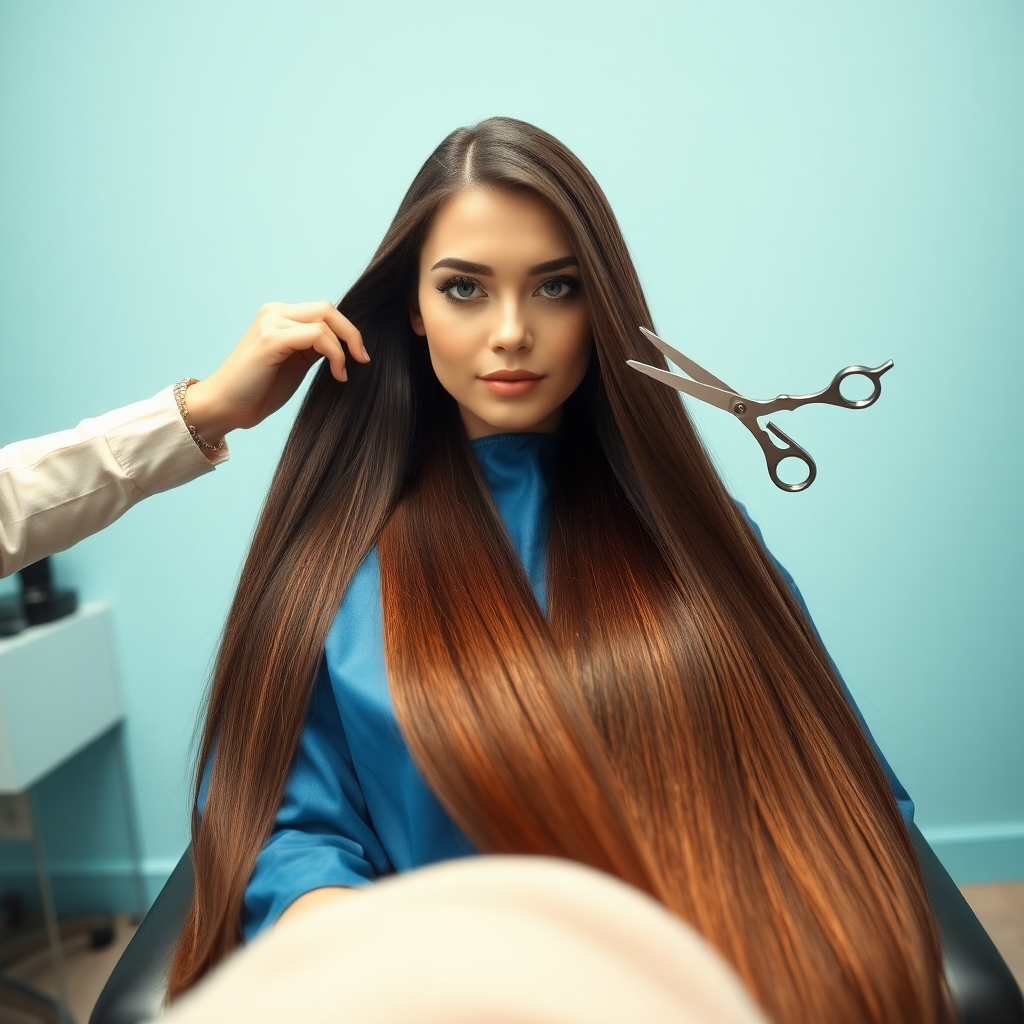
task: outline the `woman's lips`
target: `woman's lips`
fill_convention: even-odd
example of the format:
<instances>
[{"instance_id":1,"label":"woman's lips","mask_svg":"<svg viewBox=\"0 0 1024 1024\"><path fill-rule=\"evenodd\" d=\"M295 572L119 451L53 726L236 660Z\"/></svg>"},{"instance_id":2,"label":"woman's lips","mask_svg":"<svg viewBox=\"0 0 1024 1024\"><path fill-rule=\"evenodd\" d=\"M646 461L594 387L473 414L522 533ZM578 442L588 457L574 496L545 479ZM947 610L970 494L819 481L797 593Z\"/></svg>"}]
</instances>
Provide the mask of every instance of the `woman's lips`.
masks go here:
<instances>
[{"instance_id":1,"label":"woman's lips","mask_svg":"<svg viewBox=\"0 0 1024 1024\"><path fill-rule=\"evenodd\" d=\"M541 378L525 378L514 380L490 379L482 379L483 384L496 394L506 397L518 397L526 394L540 383Z\"/></svg>"},{"instance_id":2,"label":"woman's lips","mask_svg":"<svg viewBox=\"0 0 1024 1024\"><path fill-rule=\"evenodd\" d=\"M498 371L480 378L483 384L494 393L503 397L520 397L533 390L543 379L542 375L533 374L525 371Z\"/></svg>"}]
</instances>

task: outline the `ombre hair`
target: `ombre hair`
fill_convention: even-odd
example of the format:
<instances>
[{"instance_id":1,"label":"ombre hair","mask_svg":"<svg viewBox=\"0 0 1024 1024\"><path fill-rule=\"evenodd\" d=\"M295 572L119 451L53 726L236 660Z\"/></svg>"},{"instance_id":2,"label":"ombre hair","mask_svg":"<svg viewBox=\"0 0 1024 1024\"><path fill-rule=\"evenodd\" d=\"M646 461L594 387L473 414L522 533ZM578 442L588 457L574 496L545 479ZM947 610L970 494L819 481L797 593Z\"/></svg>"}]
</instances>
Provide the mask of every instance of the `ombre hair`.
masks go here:
<instances>
[{"instance_id":1,"label":"ombre hair","mask_svg":"<svg viewBox=\"0 0 1024 1024\"><path fill-rule=\"evenodd\" d=\"M354 571L374 543L378 547L386 663L398 720L417 764L454 819L483 851L556 855L591 865L645 890L701 932L729 961L768 1013L780 1022L938 1022L952 1019L935 928L912 847L885 777L809 621L717 475L677 395L624 367L627 357L666 364L636 328L653 325L633 264L607 199L582 163L551 135L518 120L493 118L450 134L420 169L367 270L338 305L365 337L373 362L350 365L350 384L339 388L323 366L310 387L278 466L244 566L220 647L198 764L214 763L204 814L193 816L194 898L173 965L171 992L179 994L237 946L244 890L279 807L327 634ZM530 190L551 205L573 243L590 312L595 350L586 377L565 408L551 508L547 557L548 619L544 617L472 456L454 401L442 390L408 318L419 252L435 212L455 193L477 187Z\"/></svg>"}]
</instances>

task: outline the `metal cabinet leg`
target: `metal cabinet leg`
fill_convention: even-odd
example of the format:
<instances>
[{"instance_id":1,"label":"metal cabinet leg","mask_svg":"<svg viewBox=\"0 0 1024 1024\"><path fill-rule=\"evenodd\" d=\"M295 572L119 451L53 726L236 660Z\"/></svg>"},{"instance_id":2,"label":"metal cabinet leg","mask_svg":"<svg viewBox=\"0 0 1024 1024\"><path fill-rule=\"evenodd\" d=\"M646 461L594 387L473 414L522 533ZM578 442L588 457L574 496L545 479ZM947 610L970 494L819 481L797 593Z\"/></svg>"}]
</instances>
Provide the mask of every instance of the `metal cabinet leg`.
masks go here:
<instances>
[{"instance_id":1,"label":"metal cabinet leg","mask_svg":"<svg viewBox=\"0 0 1024 1024\"><path fill-rule=\"evenodd\" d=\"M52 957L59 1000L65 1007L68 1003L67 980L63 955L63 946L48 872L46 868L45 859L41 838L35 793L29 792L28 799L31 815L33 852L40 891L44 919Z\"/></svg>"},{"instance_id":2,"label":"metal cabinet leg","mask_svg":"<svg viewBox=\"0 0 1024 1024\"><path fill-rule=\"evenodd\" d=\"M123 721L115 727L115 739L124 815L128 837L130 858L131 858L136 902L136 924L141 922L149 908L148 895L142 870L142 858L140 836L130 777L125 738L125 725Z\"/></svg>"}]
</instances>

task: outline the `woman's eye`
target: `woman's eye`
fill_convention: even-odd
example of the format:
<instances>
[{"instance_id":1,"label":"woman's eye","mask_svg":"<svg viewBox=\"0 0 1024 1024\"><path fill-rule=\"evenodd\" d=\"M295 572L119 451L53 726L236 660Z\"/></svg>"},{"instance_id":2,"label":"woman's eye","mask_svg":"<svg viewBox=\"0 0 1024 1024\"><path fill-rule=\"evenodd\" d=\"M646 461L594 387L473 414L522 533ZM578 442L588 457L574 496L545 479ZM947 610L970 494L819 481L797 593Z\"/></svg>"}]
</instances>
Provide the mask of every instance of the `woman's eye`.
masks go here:
<instances>
[{"instance_id":1,"label":"woman's eye","mask_svg":"<svg viewBox=\"0 0 1024 1024\"><path fill-rule=\"evenodd\" d=\"M574 292L578 286L578 282L573 278L563 276L549 279L541 284L536 293L548 299L565 299Z\"/></svg>"},{"instance_id":2,"label":"woman's eye","mask_svg":"<svg viewBox=\"0 0 1024 1024\"><path fill-rule=\"evenodd\" d=\"M456 302L462 302L481 297L485 294L476 281L470 278L455 278L442 285L439 290L450 300Z\"/></svg>"}]
</instances>

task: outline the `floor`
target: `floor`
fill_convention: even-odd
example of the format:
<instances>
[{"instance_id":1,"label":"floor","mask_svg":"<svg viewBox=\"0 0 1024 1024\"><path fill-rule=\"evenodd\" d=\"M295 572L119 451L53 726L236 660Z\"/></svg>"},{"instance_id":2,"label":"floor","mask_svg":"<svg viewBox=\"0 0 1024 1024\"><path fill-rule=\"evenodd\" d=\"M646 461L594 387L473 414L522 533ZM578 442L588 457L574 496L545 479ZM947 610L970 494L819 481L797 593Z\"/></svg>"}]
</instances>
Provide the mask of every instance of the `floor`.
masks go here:
<instances>
[{"instance_id":1,"label":"floor","mask_svg":"<svg viewBox=\"0 0 1024 1024\"><path fill-rule=\"evenodd\" d=\"M1020 985L1024 990L1024 881L1010 883L966 885L959 888L984 926Z\"/></svg>"},{"instance_id":2,"label":"floor","mask_svg":"<svg viewBox=\"0 0 1024 1024\"><path fill-rule=\"evenodd\" d=\"M1020 984L1024 988L1024 882L962 886L961 890L990 935ZM78 1024L86 1024L96 1000L110 972L135 930L126 917L117 919L116 937L112 945L102 950L90 950L85 940L69 946L65 951L71 1012ZM52 970L44 954L10 968L8 973L55 994ZM17 1012L0 1007L0 1024L30 1024L31 1018Z\"/></svg>"},{"instance_id":3,"label":"floor","mask_svg":"<svg viewBox=\"0 0 1024 1024\"><path fill-rule=\"evenodd\" d=\"M75 1021L79 1024L87 1024L93 1008L108 977L121 954L127 946L136 929L126 915L116 918L115 938L112 944L100 950L91 950L85 937L66 944L64 951L68 988L68 1004ZM43 990L51 995L57 995L49 954L43 953L6 968L6 973ZM0 1006L0 1024L38 1024L36 1019L18 1011Z\"/></svg>"}]
</instances>

